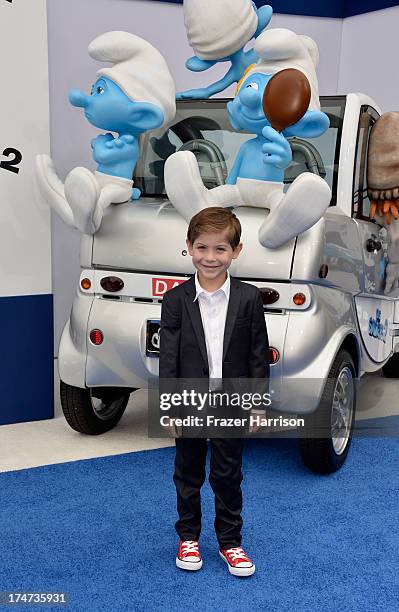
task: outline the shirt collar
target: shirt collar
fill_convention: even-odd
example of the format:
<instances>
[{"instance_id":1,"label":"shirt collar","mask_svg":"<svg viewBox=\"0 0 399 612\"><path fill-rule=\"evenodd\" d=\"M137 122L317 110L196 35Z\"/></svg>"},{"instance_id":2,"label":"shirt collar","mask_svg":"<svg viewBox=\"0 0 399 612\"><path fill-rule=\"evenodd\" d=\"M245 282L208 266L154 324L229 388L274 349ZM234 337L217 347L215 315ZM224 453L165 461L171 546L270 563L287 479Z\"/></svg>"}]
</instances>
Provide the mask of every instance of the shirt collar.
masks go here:
<instances>
[{"instance_id":1,"label":"shirt collar","mask_svg":"<svg viewBox=\"0 0 399 612\"><path fill-rule=\"evenodd\" d=\"M210 292L204 289L200 284L198 280L198 270L195 274L195 283L196 293L195 297L193 301L195 302L199 296L199 295L203 294L208 295L213 295L219 291L223 291L228 301L229 298L230 288L230 275L227 269L227 277L223 285L218 289L216 291Z\"/></svg>"}]
</instances>

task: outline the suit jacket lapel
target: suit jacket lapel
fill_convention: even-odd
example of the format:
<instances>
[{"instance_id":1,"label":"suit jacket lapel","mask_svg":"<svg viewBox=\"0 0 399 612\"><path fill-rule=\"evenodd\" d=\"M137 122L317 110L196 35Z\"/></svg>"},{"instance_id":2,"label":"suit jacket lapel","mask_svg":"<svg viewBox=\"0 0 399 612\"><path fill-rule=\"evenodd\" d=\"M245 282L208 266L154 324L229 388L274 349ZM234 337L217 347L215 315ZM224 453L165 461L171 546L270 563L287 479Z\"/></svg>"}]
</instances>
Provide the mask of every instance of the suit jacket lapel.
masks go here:
<instances>
[{"instance_id":1,"label":"suit jacket lapel","mask_svg":"<svg viewBox=\"0 0 399 612\"><path fill-rule=\"evenodd\" d=\"M230 276L230 294L226 318L224 335L223 348L223 361L225 358L226 354L231 338L232 333L234 328L236 318L239 310L241 295L241 287L239 283L235 278Z\"/></svg>"},{"instance_id":2,"label":"suit jacket lapel","mask_svg":"<svg viewBox=\"0 0 399 612\"><path fill-rule=\"evenodd\" d=\"M204 331L202 323L201 315L198 300L194 301L196 292L195 289L195 279L193 275L185 284L186 294L185 299L187 307L193 326L201 353L205 363L209 366L207 354L206 344Z\"/></svg>"}]
</instances>

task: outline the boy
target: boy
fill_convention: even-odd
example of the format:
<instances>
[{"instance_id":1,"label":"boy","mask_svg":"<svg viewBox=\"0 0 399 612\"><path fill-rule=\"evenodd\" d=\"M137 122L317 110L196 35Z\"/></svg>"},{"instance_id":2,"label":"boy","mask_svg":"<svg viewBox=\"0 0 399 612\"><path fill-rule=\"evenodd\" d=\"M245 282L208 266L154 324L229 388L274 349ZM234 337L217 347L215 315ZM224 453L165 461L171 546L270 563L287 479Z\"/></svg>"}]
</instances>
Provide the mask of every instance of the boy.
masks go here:
<instances>
[{"instance_id":1,"label":"boy","mask_svg":"<svg viewBox=\"0 0 399 612\"><path fill-rule=\"evenodd\" d=\"M261 296L258 288L229 276L228 270L233 259L237 259L242 249L240 224L236 216L225 208L213 207L204 209L194 216L189 225L186 243L197 273L186 282L167 292L163 298L161 324L160 365L160 379L206 379L215 380L243 378L269 379L268 340ZM209 480L215 495L215 529L220 548L220 555L228 565L229 572L236 576L249 576L255 572L255 566L241 547L242 509L241 472L243 443L242 438L211 438L211 459ZM201 527L200 489L205 479L207 438L177 438L174 480L177 492L177 506L179 518L175 526L180 539L175 565L181 569L198 570L203 566L198 543Z\"/></svg>"}]
</instances>

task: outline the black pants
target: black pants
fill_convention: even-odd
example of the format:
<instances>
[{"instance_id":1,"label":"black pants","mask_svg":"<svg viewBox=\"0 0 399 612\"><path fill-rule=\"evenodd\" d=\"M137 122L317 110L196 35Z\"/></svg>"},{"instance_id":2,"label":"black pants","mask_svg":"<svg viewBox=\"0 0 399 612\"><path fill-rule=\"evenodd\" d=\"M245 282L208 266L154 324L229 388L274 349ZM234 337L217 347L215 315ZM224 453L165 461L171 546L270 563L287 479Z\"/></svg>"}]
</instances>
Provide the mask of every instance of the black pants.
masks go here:
<instances>
[{"instance_id":1,"label":"black pants","mask_svg":"<svg viewBox=\"0 0 399 612\"><path fill-rule=\"evenodd\" d=\"M242 511L242 493L241 489L242 475L242 462L243 438L210 438L211 454L209 481L215 495L215 530L220 547L224 549L241 545ZM206 474L205 469L206 465L207 443L205 438L183 438L176 438L176 451L174 481L177 493L177 507L179 518L175 525L177 533L182 540L199 540L201 528L201 505L200 490L205 480Z\"/></svg>"}]
</instances>

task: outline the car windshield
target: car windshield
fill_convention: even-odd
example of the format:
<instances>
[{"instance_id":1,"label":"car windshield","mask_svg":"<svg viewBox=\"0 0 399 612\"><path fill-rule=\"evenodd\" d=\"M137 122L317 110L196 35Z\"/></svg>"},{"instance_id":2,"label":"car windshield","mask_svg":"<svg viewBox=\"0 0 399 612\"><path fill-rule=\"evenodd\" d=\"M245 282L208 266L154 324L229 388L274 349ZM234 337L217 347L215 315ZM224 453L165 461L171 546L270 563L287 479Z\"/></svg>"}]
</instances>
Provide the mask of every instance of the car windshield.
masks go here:
<instances>
[{"instance_id":1,"label":"car windshield","mask_svg":"<svg viewBox=\"0 0 399 612\"><path fill-rule=\"evenodd\" d=\"M141 189L143 196L166 197L163 177L165 161L172 153L182 150L192 151L196 156L203 181L207 188L212 188L224 183L232 167L240 146L247 140L255 137L251 133L234 131L229 122L226 109L228 99L216 99L201 101L183 101L177 103L177 112L172 124L167 128L144 135L141 140L141 157L137 164L134 177L135 186ZM336 188L340 145L345 103L345 96L320 97L321 108L330 118L330 127L321 137L309 139L301 138L289 138L293 154L292 162L285 171L285 190L301 172L317 173L327 181L332 191L331 205L336 204Z\"/></svg>"}]
</instances>

